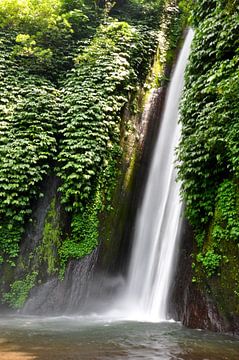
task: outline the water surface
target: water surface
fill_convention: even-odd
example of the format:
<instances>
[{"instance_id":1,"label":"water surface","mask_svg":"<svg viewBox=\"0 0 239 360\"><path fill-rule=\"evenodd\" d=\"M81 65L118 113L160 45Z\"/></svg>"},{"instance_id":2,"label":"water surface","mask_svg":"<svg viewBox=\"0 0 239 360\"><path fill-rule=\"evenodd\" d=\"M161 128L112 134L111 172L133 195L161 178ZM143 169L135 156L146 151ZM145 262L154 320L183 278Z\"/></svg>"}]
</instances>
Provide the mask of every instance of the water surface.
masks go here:
<instances>
[{"instance_id":1,"label":"water surface","mask_svg":"<svg viewBox=\"0 0 239 360\"><path fill-rule=\"evenodd\" d=\"M7 360L79 360L108 360L113 359L118 360L122 359L173 360L239 360L239 341L234 338L204 331L186 329L178 323L169 322L161 323L150 323L122 321L111 321L97 316L85 317L61 317L55 318L31 317L2 317L0 321L0 360Z\"/></svg>"}]
</instances>

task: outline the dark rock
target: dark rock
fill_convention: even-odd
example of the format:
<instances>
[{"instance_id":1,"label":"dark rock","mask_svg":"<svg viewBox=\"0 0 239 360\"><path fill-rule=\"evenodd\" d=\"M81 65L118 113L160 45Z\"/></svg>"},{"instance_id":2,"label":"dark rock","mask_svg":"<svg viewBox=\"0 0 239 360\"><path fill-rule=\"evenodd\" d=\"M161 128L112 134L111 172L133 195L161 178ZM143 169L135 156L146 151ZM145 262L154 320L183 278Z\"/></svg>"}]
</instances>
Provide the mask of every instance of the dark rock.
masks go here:
<instances>
[{"instance_id":1,"label":"dark rock","mask_svg":"<svg viewBox=\"0 0 239 360\"><path fill-rule=\"evenodd\" d=\"M236 315L227 314L221 310L219 310L219 305L216 299L212 295L212 290L205 279L205 284L196 284L192 283L192 258L194 238L192 229L186 221L184 221L181 232L181 241L179 253L179 258L170 296L169 309L170 317L182 322L187 327L205 329L217 332L229 333L235 335L239 335L239 319Z\"/></svg>"},{"instance_id":2,"label":"dark rock","mask_svg":"<svg viewBox=\"0 0 239 360\"><path fill-rule=\"evenodd\" d=\"M98 253L98 248L91 253L91 254L80 260L71 260L68 265L65 275L64 280L60 280L56 277L51 278L47 282L32 289L30 296L21 312L25 314L52 315L67 314L79 312L79 311L84 305L88 298L90 280L92 279L93 271L95 266Z\"/></svg>"}]
</instances>

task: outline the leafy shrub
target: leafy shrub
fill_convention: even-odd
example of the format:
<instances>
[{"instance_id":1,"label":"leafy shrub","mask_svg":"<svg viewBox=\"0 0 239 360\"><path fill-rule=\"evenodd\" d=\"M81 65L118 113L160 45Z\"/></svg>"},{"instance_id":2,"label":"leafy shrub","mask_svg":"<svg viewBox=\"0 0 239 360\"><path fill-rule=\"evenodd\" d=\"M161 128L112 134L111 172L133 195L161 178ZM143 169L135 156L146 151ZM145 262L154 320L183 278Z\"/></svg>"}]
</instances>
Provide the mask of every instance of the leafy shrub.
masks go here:
<instances>
[{"instance_id":1,"label":"leafy shrub","mask_svg":"<svg viewBox=\"0 0 239 360\"><path fill-rule=\"evenodd\" d=\"M37 272L33 272L29 274L22 280L18 280L16 281L11 285L10 286L10 290L9 292L4 294L3 297L3 301L7 303L11 308L16 309L22 308L27 298L30 291L35 284L38 274Z\"/></svg>"},{"instance_id":2,"label":"leafy shrub","mask_svg":"<svg viewBox=\"0 0 239 360\"><path fill-rule=\"evenodd\" d=\"M111 15L128 22L134 25L141 25L158 30L159 26L161 22L163 13L165 9L166 5L164 0L127 0L122 2L117 0L115 6L112 10ZM173 5L171 0L169 6Z\"/></svg>"},{"instance_id":3,"label":"leafy shrub","mask_svg":"<svg viewBox=\"0 0 239 360\"><path fill-rule=\"evenodd\" d=\"M89 38L95 31L102 17L102 12L94 1L81 1L41 0L37 1L31 0L0 0L0 28L7 33L14 31L16 43L13 49L13 54L21 64L30 69L33 73L42 74L55 81L61 72L72 66L72 58L77 42L81 39Z\"/></svg>"},{"instance_id":4,"label":"leafy shrub","mask_svg":"<svg viewBox=\"0 0 239 360\"><path fill-rule=\"evenodd\" d=\"M210 277L215 274L217 270L219 267L222 256L218 254L215 253L214 250L208 250L204 256L201 252L197 256L197 261L201 263L202 263L208 277Z\"/></svg>"}]
</instances>

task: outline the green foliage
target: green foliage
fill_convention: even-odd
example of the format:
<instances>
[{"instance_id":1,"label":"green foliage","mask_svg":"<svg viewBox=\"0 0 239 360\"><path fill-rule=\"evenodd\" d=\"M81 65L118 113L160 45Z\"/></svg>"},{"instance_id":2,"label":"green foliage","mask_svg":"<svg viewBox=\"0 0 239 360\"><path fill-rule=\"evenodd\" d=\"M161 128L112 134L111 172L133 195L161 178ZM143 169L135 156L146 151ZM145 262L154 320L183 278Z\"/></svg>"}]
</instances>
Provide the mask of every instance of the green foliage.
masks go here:
<instances>
[{"instance_id":1,"label":"green foliage","mask_svg":"<svg viewBox=\"0 0 239 360\"><path fill-rule=\"evenodd\" d=\"M209 277L210 277L215 274L215 273L219 267L221 259L221 255L215 253L214 250L208 250L204 255L201 253L200 252L197 256L197 261L201 263L204 268L208 278Z\"/></svg>"},{"instance_id":2,"label":"green foliage","mask_svg":"<svg viewBox=\"0 0 239 360\"><path fill-rule=\"evenodd\" d=\"M26 275L26 276L23 280L19 280L15 281L11 286L10 284L10 290L9 292L4 294L3 297L3 301L7 303L10 307L14 309L18 309L22 308L27 298L30 291L35 284L38 274L37 272L33 272L30 274Z\"/></svg>"},{"instance_id":3,"label":"green foliage","mask_svg":"<svg viewBox=\"0 0 239 360\"><path fill-rule=\"evenodd\" d=\"M12 259L17 255L17 244L20 239L25 218L31 214L31 201L39 195L38 185L50 169L50 163L56 151L56 139L58 108L58 92L45 80L36 76L30 75L27 71L22 68L17 68L17 64L11 57L12 44L10 39L8 40L4 38L4 34L1 34L0 53L0 80L2 85L0 92L0 156L1 160L0 165L0 220L2 225L0 229L0 256L5 254Z\"/></svg>"},{"instance_id":4,"label":"green foliage","mask_svg":"<svg viewBox=\"0 0 239 360\"><path fill-rule=\"evenodd\" d=\"M76 59L76 68L71 71L63 84L64 88L63 94L65 103L64 116L61 121L61 130L60 151L58 157L58 174L62 181L60 189L62 196L62 200L68 210L79 209L83 210L85 203L89 201L96 186L97 177L110 157L118 158L119 154L115 147L120 142L120 114L128 99L128 94L137 84L142 63L148 59L147 64L154 50L147 45L153 40L148 33L148 41L142 41L141 34L127 24L115 21L99 28L97 34L90 44Z\"/></svg>"},{"instance_id":5,"label":"green foliage","mask_svg":"<svg viewBox=\"0 0 239 360\"><path fill-rule=\"evenodd\" d=\"M102 203L101 194L99 190L95 192L95 196L92 202L87 204L87 205L83 212L79 212L74 214L72 219L71 226L71 236L65 239L62 244L59 250L59 254L61 263L61 268L60 277L63 278L66 265L68 260L71 258L79 259L91 253L95 249L98 244L98 232L99 220L98 215L102 208Z\"/></svg>"},{"instance_id":6,"label":"green foliage","mask_svg":"<svg viewBox=\"0 0 239 360\"><path fill-rule=\"evenodd\" d=\"M20 28L26 26L30 32L33 30L46 29L54 24L60 12L61 8L61 1L57 0L38 0L37 2L32 0L0 0L0 21L1 27L15 27Z\"/></svg>"},{"instance_id":7,"label":"green foliage","mask_svg":"<svg viewBox=\"0 0 239 360\"><path fill-rule=\"evenodd\" d=\"M1 265L4 261L4 256L7 255L7 261L11 266L15 266L15 262L14 261L18 255L19 253L19 244L23 232L23 228L19 223L15 223L11 221L12 222L6 223L1 223L0 228L0 263Z\"/></svg>"},{"instance_id":8,"label":"green foliage","mask_svg":"<svg viewBox=\"0 0 239 360\"><path fill-rule=\"evenodd\" d=\"M96 35L88 46L76 58L76 67L68 75L63 84L64 90L63 95L65 108L60 131L62 135L59 144L60 151L58 157L58 176L63 180L60 188L62 201L65 205L67 210L72 212L71 231L59 250L59 254L61 261L61 277L63 276L66 263L71 258L80 258L90 253L98 245L98 237L99 213L103 210L110 210L110 202L114 186L118 160L121 154L120 145L120 116L123 108L128 100L128 95L144 77L149 66L150 60L156 48L155 34L151 32L144 33L133 28L126 23L111 20L108 24L100 26Z\"/></svg>"},{"instance_id":9,"label":"green foliage","mask_svg":"<svg viewBox=\"0 0 239 360\"><path fill-rule=\"evenodd\" d=\"M194 2L194 0L180 0L179 3L179 7L183 14L183 18L185 25L192 22L192 10L195 5Z\"/></svg>"},{"instance_id":10,"label":"green foliage","mask_svg":"<svg viewBox=\"0 0 239 360\"><path fill-rule=\"evenodd\" d=\"M72 66L72 57L78 41L90 37L95 31L95 29L103 15L95 1L81 1L41 0L37 1L31 0L0 0L0 28L8 34L14 32L16 42L12 53L25 68L29 68L34 73L47 75L52 80L59 76L59 72L63 71Z\"/></svg>"},{"instance_id":11,"label":"green foliage","mask_svg":"<svg viewBox=\"0 0 239 360\"><path fill-rule=\"evenodd\" d=\"M234 241L239 243L239 214L238 210L239 206L239 189L238 185L231 180L224 180L219 187L216 199L216 207L213 225L212 232L212 236L213 240L218 241L222 240L223 238Z\"/></svg>"},{"instance_id":12,"label":"green foliage","mask_svg":"<svg viewBox=\"0 0 239 360\"><path fill-rule=\"evenodd\" d=\"M196 26L201 25L199 24L205 20L205 18L206 18L211 15L216 8L218 1L219 0L209 0L211 1L205 0L194 0L193 3L193 13L192 17L194 25Z\"/></svg>"},{"instance_id":13,"label":"green foliage","mask_svg":"<svg viewBox=\"0 0 239 360\"><path fill-rule=\"evenodd\" d=\"M180 9L177 4L179 2L175 1L171 1L173 2L170 2L170 6L166 7L166 9L164 12L163 22L162 27L165 28L165 36L167 40L166 59L165 59L167 66L172 66L175 59L175 50L177 47L183 30L185 26L185 21L184 17L185 15Z\"/></svg>"},{"instance_id":14,"label":"green foliage","mask_svg":"<svg viewBox=\"0 0 239 360\"><path fill-rule=\"evenodd\" d=\"M234 14L239 10L238 1L236 0L193 0L188 2L191 6L192 14L191 20L192 19L194 26L198 27L207 18L211 18L212 20L215 14L219 14L220 12L224 12L224 15L231 16L229 15ZM185 0L181 2L185 3ZM228 19L230 22L229 18Z\"/></svg>"},{"instance_id":15,"label":"green foliage","mask_svg":"<svg viewBox=\"0 0 239 360\"><path fill-rule=\"evenodd\" d=\"M182 181L182 194L186 204L186 213L195 231L196 244L194 258L193 269L194 275L192 281L197 282L199 287L207 287L220 307L225 312L238 313L238 300L235 295L238 291L239 283L238 261L239 221L239 191L238 187L239 171L239 150L238 146L239 130L239 44L238 35L239 27L237 2L224 0L220 1L214 1L202 0L193 2L192 22L195 27L195 34L190 58L186 73L185 87L181 107L182 139L178 152L180 163L179 176Z\"/></svg>"},{"instance_id":16,"label":"green foliage","mask_svg":"<svg viewBox=\"0 0 239 360\"><path fill-rule=\"evenodd\" d=\"M113 156L114 151L112 151L110 158L104 162L104 166L102 171L98 178L96 190L91 201L81 210L75 211L72 217L70 234L63 242L59 250L59 255L61 264L60 277L63 279L66 265L69 259L73 258L78 259L90 254L98 245L99 233L99 216L103 211L106 213L112 210L111 205L112 195L114 191L118 172L117 169L117 157ZM118 147L115 145L115 154L118 155L119 151Z\"/></svg>"},{"instance_id":17,"label":"green foliage","mask_svg":"<svg viewBox=\"0 0 239 360\"><path fill-rule=\"evenodd\" d=\"M165 0L127 0L125 1L116 1L116 4L111 13L112 16L115 16L120 19L129 22L130 24L147 26L149 28L158 29L161 22L162 16L165 9L167 5ZM172 6L172 1L169 1L168 7Z\"/></svg>"},{"instance_id":18,"label":"green foliage","mask_svg":"<svg viewBox=\"0 0 239 360\"><path fill-rule=\"evenodd\" d=\"M216 194L219 185L225 177L238 177L239 172L238 151L239 124L238 120L239 110L239 78L238 69L239 59L238 48L239 44L237 35L239 27L237 10L228 17L226 9L222 10L220 6L204 20L195 34L190 62L187 69L185 90L181 106L182 138L179 151L180 166L179 175L183 182L183 195L187 204L187 216L195 228L201 232L204 226L208 224L214 213Z\"/></svg>"},{"instance_id":19,"label":"green foliage","mask_svg":"<svg viewBox=\"0 0 239 360\"><path fill-rule=\"evenodd\" d=\"M14 54L22 56L29 57L36 56L37 59L42 61L52 57L52 51L48 45L44 38L47 38L47 34L51 33L51 37L55 41L58 36L62 37L64 33L68 33L71 29L70 23L67 20L66 16L61 14L61 9L62 5L60 0L41 0L37 1L29 0L0 0L0 28L7 29L14 29L18 34L16 39L18 44L15 48ZM57 32L62 34L56 34Z\"/></svg>"}]
</instances>

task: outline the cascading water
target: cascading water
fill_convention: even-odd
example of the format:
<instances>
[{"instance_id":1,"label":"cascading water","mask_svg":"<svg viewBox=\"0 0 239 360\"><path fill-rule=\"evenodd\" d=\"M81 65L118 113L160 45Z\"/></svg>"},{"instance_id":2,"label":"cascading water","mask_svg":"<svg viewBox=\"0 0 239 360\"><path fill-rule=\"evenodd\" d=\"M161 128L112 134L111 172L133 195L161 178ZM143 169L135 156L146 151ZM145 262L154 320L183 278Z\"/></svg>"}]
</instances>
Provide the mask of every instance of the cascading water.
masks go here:
<instances>
[{"instance_id":1,"label":"cascading water","mask_svg":"<svg viewBox=\"0 0 239 360\"><path fill-rule=\"evenodd\" d=\"M149 172L142 205L137 214L133 246L128 275L124 302L128 306L131 319L141 319L149 321L161 321L167 319L167 303L172 275L174 271L176 260L177 241L180 224L180 217L182 209L182 205L179 194L180 188L180 184L175 181L176 173L174 164L175 160L175 148L178 143L180 135L180 127L178 123L178 108L183 85L184 72L189 54L191 42L193 37L193 32L191 29L187 36L176 66L168 91L165 108Z\"/></svg>"}]
</instances>

